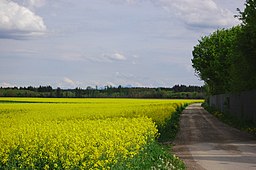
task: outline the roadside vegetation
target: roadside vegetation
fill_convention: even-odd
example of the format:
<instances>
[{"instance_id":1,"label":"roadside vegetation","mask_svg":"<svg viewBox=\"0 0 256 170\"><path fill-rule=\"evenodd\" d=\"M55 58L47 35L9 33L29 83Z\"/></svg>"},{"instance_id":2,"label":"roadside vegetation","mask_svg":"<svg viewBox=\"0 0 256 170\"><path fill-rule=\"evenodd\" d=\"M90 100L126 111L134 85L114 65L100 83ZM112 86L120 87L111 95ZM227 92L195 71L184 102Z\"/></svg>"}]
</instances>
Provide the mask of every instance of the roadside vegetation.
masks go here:
<instances>
[{"instance_id":1,"label":"roadside vegetation","mask_svg":"<svg viewBox=\"0 0 256 170\"><path fill-rule=\"evenodd\" d=\"M168 143L173 142L178 132L180 127L179 124L180 120L180 116L182 112L188 105L188 103L184 103L186 104L180 106L176 108L176 111L172 113L172 115L168 118L167 118L165 122L166 122L165 126L161 127L158 128L160 135L158 139L159 142L163 143L168 142Z\"/></svg>"}]
</instances>

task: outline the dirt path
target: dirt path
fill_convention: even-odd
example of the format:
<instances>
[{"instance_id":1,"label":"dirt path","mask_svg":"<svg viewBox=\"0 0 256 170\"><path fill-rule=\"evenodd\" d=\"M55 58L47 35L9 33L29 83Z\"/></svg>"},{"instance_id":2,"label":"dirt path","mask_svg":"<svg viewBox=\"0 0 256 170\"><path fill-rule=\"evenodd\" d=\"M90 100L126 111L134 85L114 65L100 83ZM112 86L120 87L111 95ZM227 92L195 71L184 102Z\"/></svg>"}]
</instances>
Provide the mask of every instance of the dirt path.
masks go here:
<instances>
[{"instance_id":1,"label":"dirt path","mask_svg":"<svg viewBox=\"0 0 256 170\"><path fill-rule=\"evenodd\" d=\"M256 140L249 135L245 133L230 127L217 120L217 119L206 111L198 104L194 104L189 106L184 110L182 116L181 114L180 130L175 141L174 140L175 145L173 149L176 154L182 159L183 159L186 165L188 170L201 170L205 169L214 170L244 170L256 170Z\"/></svg>"}]
</instances>

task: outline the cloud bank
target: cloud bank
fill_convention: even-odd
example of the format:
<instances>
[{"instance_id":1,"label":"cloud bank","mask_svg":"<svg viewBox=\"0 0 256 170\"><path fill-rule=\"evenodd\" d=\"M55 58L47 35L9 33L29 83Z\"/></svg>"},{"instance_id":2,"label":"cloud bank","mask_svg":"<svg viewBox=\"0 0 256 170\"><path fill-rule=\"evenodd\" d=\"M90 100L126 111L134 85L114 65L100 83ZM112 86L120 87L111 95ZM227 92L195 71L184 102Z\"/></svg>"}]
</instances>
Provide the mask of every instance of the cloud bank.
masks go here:
<instances>
[{"instance_id":1,"label":"cloud bank","mask_svg":"<svg viewBox=\"0 0 256 170\"><path fill-rule=\"evenodd\" d=\"M123 2L132 5L147 2L151 2L157 6L162 8L167 11L168 11L169 14L177 17L188 26L191 27L200 27L213 28L215 28L213 29L233 26L239 24L239 21L234 18L234 14L230 11L228 9L224 9L217 5L217 3L213 0L123 0ZM114 0L112 0L113 3Z\"/></svg>"},{"instance_id":2,"label":"cloud bank","mask_svg":"<svg viewBox=\"0 0 256 170\"><path fill-rule=\"evenodd\" d=\"M227 27L235 25L239 23L239 22L234 19L234 14L230 11L229 10L220 8L213 0L172 0L174 1L166 0L159 0L159 4L170 13L175 15L181 19L186 24L193 27L210 27L214 28L223 27Z\"/></svg>"},{"instance_id":3,"label":"cloud bank","mask_svg":"<svg viewBox=\"0 0 256 170\"><path fill-rule=\"evenodd\" d=\"M46 32L47 29L42 18L27 8L20 5L12 1L2 0L0 0L0 38L6 38L15 39L24 38L32 36L41 35Z\"/></svg>"}]
</instances>

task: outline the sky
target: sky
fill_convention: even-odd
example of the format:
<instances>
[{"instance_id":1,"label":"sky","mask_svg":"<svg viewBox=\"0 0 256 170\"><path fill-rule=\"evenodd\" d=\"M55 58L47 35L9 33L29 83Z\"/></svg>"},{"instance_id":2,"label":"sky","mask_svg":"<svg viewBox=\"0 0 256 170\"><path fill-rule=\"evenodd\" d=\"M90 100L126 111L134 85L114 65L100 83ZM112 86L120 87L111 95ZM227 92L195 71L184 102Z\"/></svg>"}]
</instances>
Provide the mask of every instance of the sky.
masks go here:
<instances>
[{"instance_id":1,"label":"sky","mask_svg":"<svg viewBox=\"0 0 256 170\"><path fill-rule=\"evenodd\" d=\"M227 28L240 24L239 20L234 17L237 7L243 11L245 0L125 0L0 0L0 86L5 87L15 86L19 87L30 86L49 85L53 87L70 88L80 87L85 89L88 85L92 87L117 86L156 87L171 87L176 84L195 85L201 86L205 83L195 74L191 61L193 48L202 36L206 36L218 29Z\"/></svg>"}]
</instances>

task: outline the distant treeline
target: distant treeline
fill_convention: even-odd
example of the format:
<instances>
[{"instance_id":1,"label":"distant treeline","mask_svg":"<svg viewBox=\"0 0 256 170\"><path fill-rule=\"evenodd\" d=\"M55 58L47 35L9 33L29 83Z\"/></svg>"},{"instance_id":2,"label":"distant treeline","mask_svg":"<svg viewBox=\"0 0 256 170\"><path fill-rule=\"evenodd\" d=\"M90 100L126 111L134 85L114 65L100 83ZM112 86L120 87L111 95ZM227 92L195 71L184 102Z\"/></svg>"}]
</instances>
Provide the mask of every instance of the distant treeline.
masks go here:
<instances>
[{"instance_id":1,"label":"distant treeline","mask_svg":"<svg viewBox=\"0 0 256 170\"><path fill-rule=\"evenodd\" d=\"M164 98L169 99L167 98L180 99L200 99L204 98L204 91L203 87L199 86L176 85L171 88L157 88L135 87L127 87L117 86L119 87L105 86L104 88L98 89L97 87L93 88L89 86L85 89L80 88L70 89L63 89L59 88L59 87L55 89L50 86L46 86L32 87L33 86L25 87L8 87L6 88L0 87L0 97L46 97L69 98Z\"/></svg>"}]
</instances>

